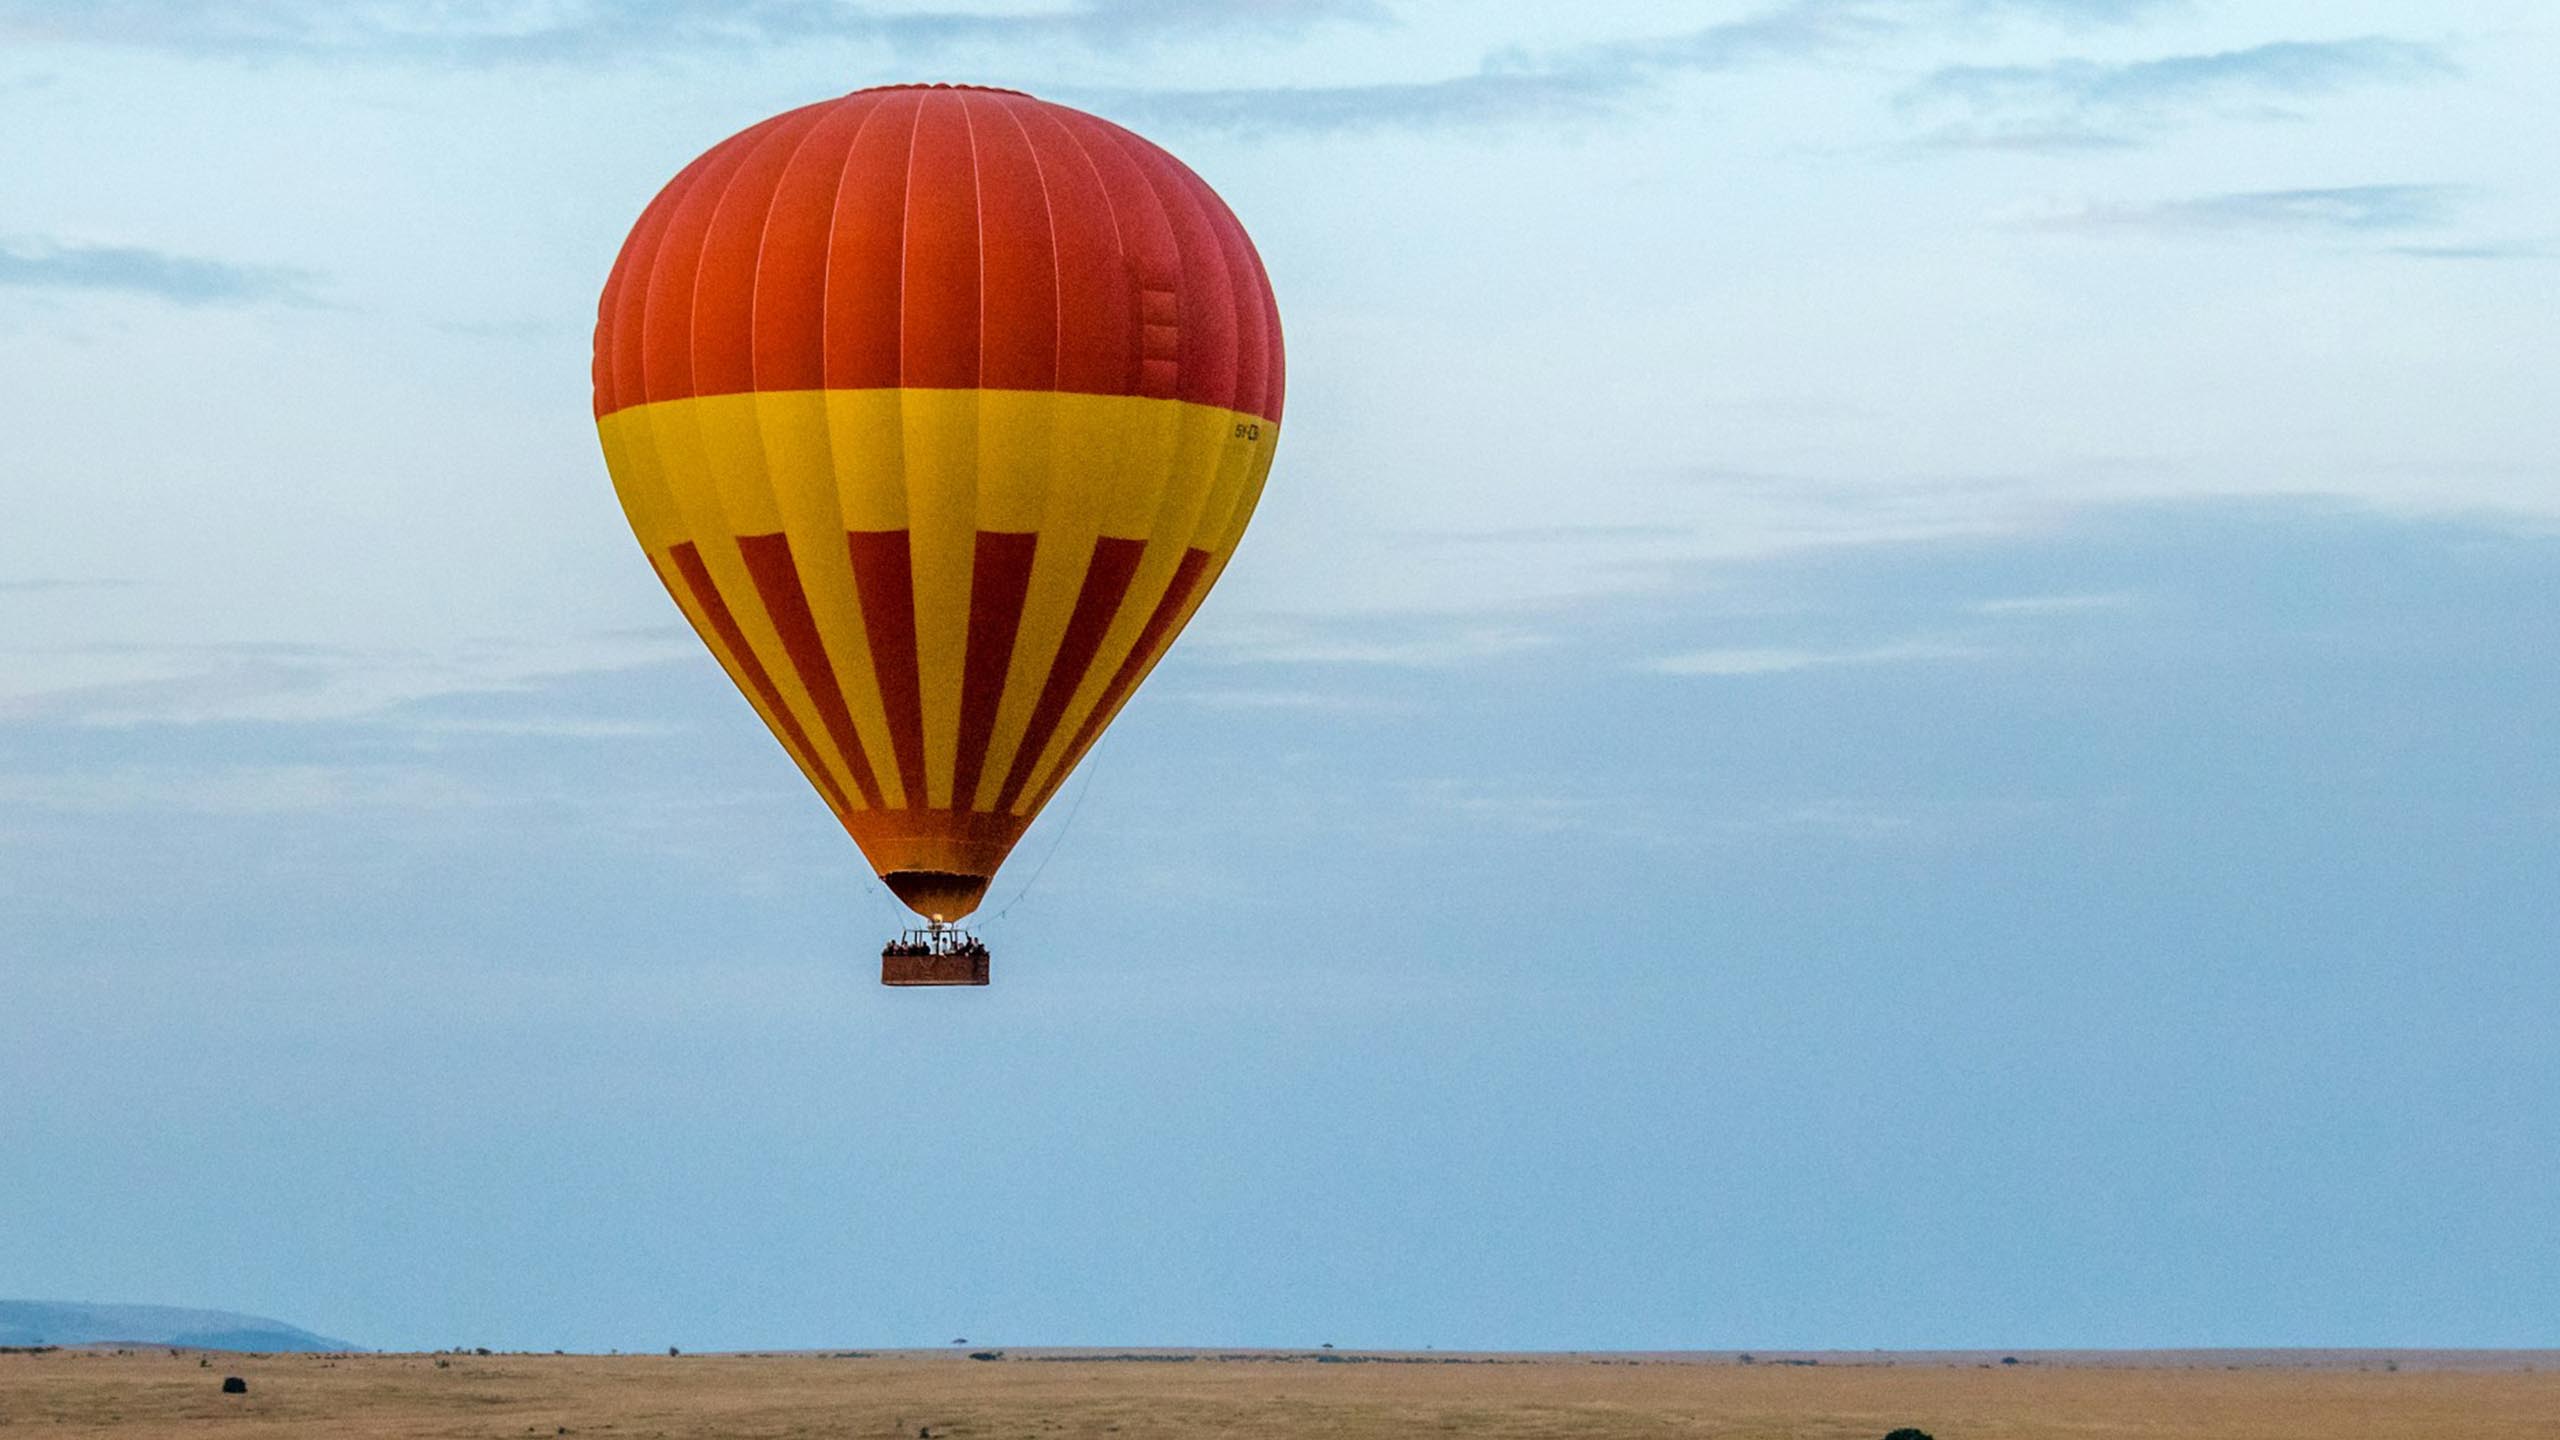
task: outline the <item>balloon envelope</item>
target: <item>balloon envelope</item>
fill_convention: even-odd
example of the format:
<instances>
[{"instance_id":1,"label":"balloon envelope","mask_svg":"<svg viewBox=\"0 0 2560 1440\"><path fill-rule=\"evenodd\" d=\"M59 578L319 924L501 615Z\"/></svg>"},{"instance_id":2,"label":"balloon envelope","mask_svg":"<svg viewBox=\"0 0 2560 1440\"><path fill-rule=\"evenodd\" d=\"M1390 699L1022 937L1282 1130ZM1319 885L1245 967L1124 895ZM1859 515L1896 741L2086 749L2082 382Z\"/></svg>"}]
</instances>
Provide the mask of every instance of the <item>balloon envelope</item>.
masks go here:
<instances>
[{"instance_id":1,"label":"balloon envelope","mask_svg":"<svg viewBox=\"0 0 2560 1440\"><path fill-rule=\"evenodd\" d=\"M1015 92L942 85L870 89L782 114L715 146L671 180L634 225L602 294L594 353L595 411L609 470L638 540L676 603L894 893L927 918L953 921L973 911L1007 853L1202 602L1248 523L1272 459L1282 407L1283 359L1276 305L1256 250L1220 199L1177 159L1117 125Z\"/></svg>"}]
</instances>

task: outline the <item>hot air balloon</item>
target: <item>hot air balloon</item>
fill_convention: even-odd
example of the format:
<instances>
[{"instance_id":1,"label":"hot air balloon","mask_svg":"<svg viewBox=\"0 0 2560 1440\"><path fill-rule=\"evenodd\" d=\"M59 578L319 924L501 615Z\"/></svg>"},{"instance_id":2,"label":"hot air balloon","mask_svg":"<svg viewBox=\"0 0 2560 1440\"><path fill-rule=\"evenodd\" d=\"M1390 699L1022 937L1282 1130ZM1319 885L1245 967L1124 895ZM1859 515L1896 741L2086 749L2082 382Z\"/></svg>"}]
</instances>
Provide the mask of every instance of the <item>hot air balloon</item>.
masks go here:
<instances>
[{"instance_id":1,"label":"hot air balloon","mask_svg":"<svg viewBox=\"0 0 2560 1440\"><path fill-rule=\"evenodd\" d=\"M884 983L986 983L986 950L958 929L1025 830L1181 631L1234 552L1269 472L1282 409L1283 353L1275 300L1256 250L1226 205L1182 162L1119 125L1020 93L967 85L870 88L778 115L719 143L677 174L638 218L603 288L594 348L594 409L608 468L637 540L676 604L888 887L927 923L884 950Z\"/></svg>"}]
</instances>

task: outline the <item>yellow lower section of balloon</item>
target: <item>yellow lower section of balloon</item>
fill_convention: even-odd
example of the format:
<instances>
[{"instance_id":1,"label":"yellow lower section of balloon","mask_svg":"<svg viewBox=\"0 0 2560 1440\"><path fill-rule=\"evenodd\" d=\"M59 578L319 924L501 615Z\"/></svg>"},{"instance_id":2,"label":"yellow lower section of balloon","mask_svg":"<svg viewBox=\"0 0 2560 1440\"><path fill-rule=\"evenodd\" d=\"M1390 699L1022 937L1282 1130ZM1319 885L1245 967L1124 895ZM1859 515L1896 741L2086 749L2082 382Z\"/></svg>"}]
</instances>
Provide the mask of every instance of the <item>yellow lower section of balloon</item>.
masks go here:
<instances>
[{"instance_id":1,"label":"yellow lower section of balloon","mask_svg":"<svg viewBox=\"0 0 2560 1440\"><path fill-rule=\"evenodd\" d=\"M1276 447L1276 423L1230 410L1166 399L1014 391L877 389L732 394L656 402L613 412L598 423L608 466L634 531L689 620L881 871L989 872L1078 759L1075 742L1140 643L1189 551L1206 552L1168 630L1159 617L1138 673L1152 665L1224 567L1252 514ZM975 562L981 533L1037 536L1001 691L971 794L957 794ZM1144 544L1062 714L1053 715L1012 803L999 803L1050 682L1102 540ZM912 654L874 656L877 617L865 617L847 533L906 532L913 605ZM781 534L827 664L798 664L752 573L741 539ZM921 795L899 767L894 704L881 679L911 663L921 723ZM847 755L813 687L834 684L860 756ZM688 545L717 600L709 603L679 578L676 561ZM866 770L880 801L873 807L857 780Z\"/></svg>"}]
</instances>

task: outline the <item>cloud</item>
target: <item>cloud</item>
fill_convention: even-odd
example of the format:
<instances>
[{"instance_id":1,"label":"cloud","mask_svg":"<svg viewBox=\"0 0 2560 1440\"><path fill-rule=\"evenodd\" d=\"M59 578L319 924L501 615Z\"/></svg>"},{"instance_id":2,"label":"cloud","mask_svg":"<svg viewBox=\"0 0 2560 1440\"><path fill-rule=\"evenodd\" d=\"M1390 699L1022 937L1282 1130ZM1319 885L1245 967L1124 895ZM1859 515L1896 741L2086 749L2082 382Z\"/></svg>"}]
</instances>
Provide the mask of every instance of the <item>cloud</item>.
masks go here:
<instances>
[{"instance_id":1,"label":"cloud","mask_svg":"<svg viewBox=\"0 0 2560 1440\"><path fill-rule=\"evenodd\" d=\"M1463 777L1428 777L1395 782L1391 789L1408 810L1429 817L1421 824L1458 827L1479 840L1489 837L1543 839L1573 834L1660 845L1676 841L1678 828L1666 825L1641 795L1609 794L1590 783L1560 784L1548 777L1528 779L1472 775Z\"/></svg>"},{"instance_id":2,"label":"cloud","mask_svg":"<svg viewBox=\"0 0 2560 1440\"><path fill-rule=\"evenodd\" d=\"M581 336L591 330L592 321L573 316L553 317L531 316L499 320L430 322L436 331L463 339L514 342L556 339L565 336Z\"/></svg>"},{"instance_id":3,"label":"cloud","mask_svg":"<svg viewBox=\"0 0 2560 1440\"><path fill-rule=\"evenodd\" d=\"M245 59L342 58L482 64L603 62L714 49L754 49L832 40L928 50L966 42L1074 43L1103 48L1212 32L1253 31L1291 33L1328 20L1382 21L1380 0L1243 0L1218 5L1169 0L1079 0L1049 8L898 10L844 0L449 0L436 4L334 3L330 0L106 0L67 6L55 0L0 0L0 41L93 45Z\"/></svg>"},{"instance_id":4,"label":"cloud","mask_svg":"<svg viewBox=\"0 0 2560 1440\"><path fill-rule=\"evenodd\" d=\"M1225 711L1253 711L1351 715L1413 714L1420 708L1410 702L1362 694L1343 694L1310 689L1267 689L1213 688L1172 692L1167 698L1202 708Z\"/></svg>"},{"instance_id":5,"label":"cloud","mask_svg":"<svg viewBox=\"0 0 2560 1440\"><path fill-rule=\"evenodd\" d=\"M2548 247L2536 244L2472 243L2412 244L2387 247L2390 253L2416 259L2468 261L2485 261L2548 258L2552 252Z\"/></svg>"},{"instance_id":6,"label":"cloud","mask_svg":"<svg viewBox=\"0 0 2560 1440\"><path fill-rule=\"evenodd\" d=\"M2427 228L2447 223L2457 202L2470 193L2465 187L2439 184L2380 184L2348 187L2236 192L2139 204L2085 202L2045 206L2011 213L2006 219L2015 228L2095 234L2205 235L2250 232L2375 232Z\"/></svg>"},{"instance_id":7,"label":"cloud","mask_svg":"<svg viewBox=\"0 0 2560 1440\"><path fill-rule=\"evenodd\" d=\"M310 305L318 303L310 291L312 272L284 267L248 266L140 247L63 244L45 239L0 240L0 287L63 291L86 291L143 295L185 305L272 304Z\"/></svg>"},{"instance_id":8,"label":"cloud","mask_svg":"<svg viewBox=\"0 0 2560 1440\"><path fill-rule=\"evenodd\" d=\"M1792 673L1810 669L1979 658L1985 653L1977 647L1938 641L1908 641L1884 645L1848 649L1770 648L1720 648L1688 652L1655 659L1641 667L1656 674L1683 676L1742 677Z\"/></svg>"},{"instance_id":9,"label":"cloud","mask_svg":"<svg viewBox=\"0 0 2560 1440\"><path fill-rule=\"evenodd\" d=\"M2127 609L2138 603L2138 598L2127 591L2073 592L2016 596L1977 601L1965 607L1971 613L1988 616L2032 616L2083 613Z\"/></svg>"},{"instance_id":10,"label":"cloud","mask_svg":"<svg viewBox=\"0 0 2560 1440\"><path fill-rule=\"evenodd\" d=\"M99 577L29 577L25 578L0 580L0 595L19 595L50 594L74 591L133 588L137 582L128 579Z\"/></svg>"},{"instance_id":11,"label":"cloud","mask_svg":"<svg viewBox=\"0 0 2560 1440\"><path fill-rule=\"evenodd\" d=\"M1488 56L1477 72L1435 79L1354 85L1088 92L1117 112L1177 125L1221 130L1323 133L1369 129L1414 129L1581 117L1608 111L1635 93L1669 76L1732 70L1758 63L1805 58L1852 48L1894 28L1873 0L1789 0L1742 17L1671 35L1636 39L1534 55L1511 51Z\"/></svg>"},{"instance_id":12,"label":"cloud","mask_svg":"<svg viewBox=\"0 0 2560 1440\"><path fill-rule=\"evenodd\" d=\"M1415 129L1577 118L1604 113L1668 78L1845 54L1929 22L1985 15L2109 23L2125 22L2178 0L1950 0L1946 3L1889 3L1885 0L1785 0L1741 16L1688 31L1534 54L1511 50L1488 55L1475 72L1432 79L1355 85L1087 92L1117 112L1170 124L1231 131L1323 133L1370 129Z\"/></svg>"},{"instance_id":13,"label":"cloud","mask_svg":"<svg viewBox=\"0 0 2560 1440\"><path fill-rule=\"evenodd\" d=\"M1692 532L1691 527L1659 523L1594 523L1499 527L1488 529L1411 532L1404 537L1417 543L1456 547L1495 547L1565 545L1588 543L1641 542L1683 538Z\"/></svg>"},{"instance_id":14,"label":"cloud","mask_svg":"<svg viewBox=\"0 0 2560 1440\"><path fill-rule=\"evenodd\" d=\"M1887 807L1846 797L1826 797L1795 805L1776 808L1760 817L1758 824L1746 828L1793 830L1852 840L1891 840L1911 835L1918 823L1908 809Z\"/></svg>"},{"instance_id":15,"label":"cloud","mask_svg":"<svg viewBox=\"0 0 2560 1440\"><path fill-rule=\"evenodd\" d=\"M490 643L437 652L258 642L180 646L121 644L0 649L7 679L0 681L0 720L31 720L70 726L117 727L250 721L277 724L319 724L394 719L429 732L461 728L414 712L419 703L468 697L531 696L563 678L620 673L662 664L707 662L689 636L641 634L626 636L595 635L546 644ZM595 734L586 717L505 717L516 734Z\"/></svg>"},{"instance_id":16,"label":"cloud","mask_svg":"<svg viewBox=\"0 0 2560 1440\"><path fill-rule=\"evenodd\" d=\"M1394 18L1386 0L1021 0L1019 8L896 9L847 0L454 0L425 5L379 0L104 0L72 6L52 0L0 0L0 44L99 46L241 60L340 59L461 64L599 64L718 50L741 51L833 41L930 52L973 43L1041 47L1068 44L1108 52L1144 44L1241 33L1287 37L1333 22L1384 25ZM1083 94L1122 113L1214 129L1303 131L1462 125L1581 115L1600 111L1665 77L1838 52L1921 22L1994 14L2101 24L2125 21L2178 0L1781 0L1738 18L1679 33L1544 53L1496 52L1471 74L1376 84L1187 90L1088 90Z\"/></svg>"},{"instance_id":17,"label":"cloud","mask_svg":"<svg viewBox=\"0 0 2560 1440\"><path fill-rule=\"evenodd\" d=\"M36 775L0 772L0 804L12 809L74 815L101 815L131 812L247 816L350 810L443 810L496 807L522 800L523 794L477 785L419 766L249 762L223 765L140 763Z\"/></svg>"},{"instance_id":18,"label":"cloud","mask_svg":"<svg viewBox=\"0 0 2560 1440\"><path fill-rule=\"evenodd\" d=\"M2186 0L1969 0L1966 8L1979 12L2010 13L2077 23L2123 24L2153 12L2176 7Z\"/></svg>"},{"instance_id":19,"label":"cloud","mask_svg":"<svg viewBox=\"0 0 2560 1440\"><path fill-rule=\"evenodd\" d=\"M1193 637L1196 654L1230 664L1341 665L1431 669L1505 658L1551 646L1554 636L1506 623L1424 616L1327 618L1275 617L1231 623Z\"/></svg>"},{"instance_id":20,"label":"cloud","mask_svg":"<svg viewBox=\"0 0 2560 1440\"><path fill-rule=\"evenodd\" d=\"M422 736L460 736L588 740L657 738L679 733L681 727L643 720L538 715L513 718L448 718L404 719L401 728Z\"/></svg>"},{"instance_id":21,"label":"cloud","mask_svg":"<svg viewBox=\"0 0 2560 1440\"><path fill-rule=\"evenodd\" d=\"M2379 36L2320 42L2274 42L2244 49L2115 63L2068 59L2038 65L1946 67L1905 90L1898 103L1908 112L1943 117L1922 143L1940 148L2076 148L2127 144L2202 112L2262 118L2292 118L2275 100L2309 97L2361 86L2409 83L2450 74L2455 68L2440 46Z\"/></svg>"},{"instance_id":22,"label":"cloud","mask_svg":"<svg viewBox=\"0 0 2560 1440\"><path fill-rule=\"evenodd\" d=\"M1222 131L1324 133L1385 129L1419 129L1588 116L1606 112L1633 86L1632 76L1596 73L1518 71L1469 75L1431 81L1350 86L1253 88L1174 91L1094 91L1079 96L1123 116L1181 127Z\"/></svg>"}]
</instances>

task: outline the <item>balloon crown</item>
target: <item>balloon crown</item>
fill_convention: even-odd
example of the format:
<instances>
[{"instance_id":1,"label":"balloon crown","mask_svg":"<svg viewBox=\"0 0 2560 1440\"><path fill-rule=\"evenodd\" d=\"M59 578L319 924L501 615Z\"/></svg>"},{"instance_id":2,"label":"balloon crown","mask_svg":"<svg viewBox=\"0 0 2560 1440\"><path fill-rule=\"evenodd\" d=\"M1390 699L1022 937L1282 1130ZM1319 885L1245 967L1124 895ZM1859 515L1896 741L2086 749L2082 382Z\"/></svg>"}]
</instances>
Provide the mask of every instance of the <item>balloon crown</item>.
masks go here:
<instances>
[{"instance_id":1,"label":"balloon crown","mask_svg":"<svg viewBox=\"0 0 2560 1440\"><path fill-rule=\"evenodd\" d=\"M944 82L901 82L865 87L849 93L858 94L902 90L948 90L1015 95L1033 99L1027 92L1017 89L966 83Z\"/></svg>"}]
</instances>

